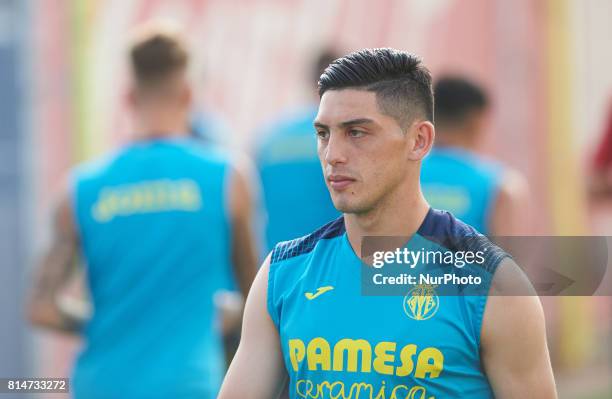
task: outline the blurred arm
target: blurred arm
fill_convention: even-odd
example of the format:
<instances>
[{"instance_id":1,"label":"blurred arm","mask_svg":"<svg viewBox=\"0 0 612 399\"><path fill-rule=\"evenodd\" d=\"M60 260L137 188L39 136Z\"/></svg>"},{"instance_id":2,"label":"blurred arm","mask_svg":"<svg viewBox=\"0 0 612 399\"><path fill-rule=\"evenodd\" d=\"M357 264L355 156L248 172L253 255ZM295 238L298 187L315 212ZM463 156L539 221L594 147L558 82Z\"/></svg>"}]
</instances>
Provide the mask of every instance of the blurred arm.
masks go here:
<instances>
[{"instance_id":1,"label":"blurred arm","mask_svg":"<svg viewBox=\"0 0 612 399\"><path fill-rule=\"evenodd\" d=\"M268 399L278 397L286 378L278 332L267 310L267 287L270 262L269 255L258 273L246 303L241 339L239 347L227 373L218 398L223 399Z\"/></svg>"},{"instance_id":2,"label":"blurred arm","mask_svg":"<svg viewBox=\"0 0 612 399\"><path fill-rule=\"evenodd\" d=\"M245 298L254 279L257 272L257 266L258 260L255 235L253 233L253 198L252 193L253 189L249 183L250 169L248 162L244 160L235 167L231 176L230 187L230 209L232 229L232 263L240 290Z\"/></svg>"},{"instance_id":3,"label":"blurred arm","mask_svg":"<svg viewBox=\"0 0 612 399\"><path fill-rule=\"evenodd\" d=\"M510 170L505 175L498 191L489 223L489 231L492 236L501 236L524 235L529 233L529 202L528 186L526 180L522 175L515 171Z\"/></svg>"},{"instance_id":4,"label":"blurred arm","mask_svg":"<svg viewBox=\"0 0 612 399\"><path fill-rule=\"evenodd\" d=\"M506 259L500 266L494 278L493 286L484 311L481 341L481 356L484 368L496 398L557 399L557 394L546 339L544 313L538 297L532 289L527 279L512 260Z\"/></svg>"},{"instance_id":5,"label":"blurred arm","mask_svg":"<svg viewBox=\"0 0 612 399\"><path fill-rule=\"evenodd\" d=\"M76 270L76 258L79 242L73 218L72 207L67 189L63 194L54 212L52 223L51 245L46 252L38 268L30 294L28 306L28 313L30 321L35 325L73 334L79 333L87 317L87 308L76 302L62 301L61 295Z\"/></svg>"}]
</instances>

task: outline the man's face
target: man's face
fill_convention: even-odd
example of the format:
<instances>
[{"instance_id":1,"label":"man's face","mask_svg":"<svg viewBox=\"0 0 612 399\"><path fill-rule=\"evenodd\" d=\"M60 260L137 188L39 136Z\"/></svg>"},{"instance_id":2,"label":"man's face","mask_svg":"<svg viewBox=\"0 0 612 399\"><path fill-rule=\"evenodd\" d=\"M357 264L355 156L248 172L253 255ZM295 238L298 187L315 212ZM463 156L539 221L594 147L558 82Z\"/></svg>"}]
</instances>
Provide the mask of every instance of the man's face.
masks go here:
<instances>
[{"instance_id":1,"label":"man's face","mask_svg":"<svg viewBox=\"0 0 612 399\"><path fill-rule=\"evenodd\" d=\"M405 132L393 117L383 114L379 109L375 93L356 89L328 90L322 97L315 123L318 139L318 154L323 169L325 180L335 206L339 211L346 213L364 213L370 211L405 179L410 164L409 153L414 140L408 128Z\"/></svg>"}]
</instances>

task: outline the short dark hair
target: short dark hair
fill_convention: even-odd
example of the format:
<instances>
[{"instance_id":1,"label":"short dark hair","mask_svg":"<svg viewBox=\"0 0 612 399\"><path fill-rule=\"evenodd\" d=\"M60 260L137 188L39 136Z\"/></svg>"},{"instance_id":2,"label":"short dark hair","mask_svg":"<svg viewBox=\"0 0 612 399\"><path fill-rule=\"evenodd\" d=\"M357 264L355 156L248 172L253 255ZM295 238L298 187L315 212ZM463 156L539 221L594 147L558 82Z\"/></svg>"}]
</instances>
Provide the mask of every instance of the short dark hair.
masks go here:
<instances>
[{"instance_id":1,"label":"short dark hair","mask_svg":"<svg viewBox=\"0 0 612 399\"><path fill-rule=\"evenodd\" d=\"M175 73L186 70L189 59L189 55L185 45L177 33L161 27L155 27L143 31L136 37L131 46L130 51L130 56L132 71L137 84L147 86L154 85L163 81Z\"/></svg>"},{"instance_id":2,"label":"short dark hair","mask_svg":"<svg viewBox=\"0 0 612 399\"><path fill-rule=\"evenodd\" d=\"M434 88L435 102L435 113L438 124L443 125L455 125L464 123L467 117L474 111L480 111L485 109L489 106L489 101L484 90L475 83L466 78L455 76L446 76L440 78L436 83Z\"/></svg>"},{"instance_id":3,"label":"short dark hair","mask_svg":"<svg viewBox=\"0 0 612 399\"><path fill-rule=\"evenodd\" d=\"M401 126L405 127L418 116L433 122L434 118L432 83L431 75L427 68L423 65L420 58L410 53L389 48L376 48L359 50L336 60L328 66L320 77L318 84L320 97L328 90L338 90L348 88L362 89L376 93L378 104L382 112L396 119Z\"/></svg>"}]
</instances>

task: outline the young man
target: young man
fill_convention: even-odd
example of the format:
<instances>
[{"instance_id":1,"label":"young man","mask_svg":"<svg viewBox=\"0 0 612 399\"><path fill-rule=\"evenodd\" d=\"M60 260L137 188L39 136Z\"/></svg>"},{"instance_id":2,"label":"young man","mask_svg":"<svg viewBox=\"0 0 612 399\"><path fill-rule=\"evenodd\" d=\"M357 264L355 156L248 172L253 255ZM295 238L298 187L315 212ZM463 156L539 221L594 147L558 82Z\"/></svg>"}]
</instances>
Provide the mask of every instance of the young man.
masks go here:
<instances>
[{"instance_id":1,"label":"young man","mask_svg":"<svg viewBox=\"0 0 612 399\"><path fill-rule=\"evenodd\" d=\"M223 353L215 317L213 298L215 291L231 286L232 268L239 287L245 296L256 273L257 259L250 231L250 196L245 173L224 155L205 148L189 138L188 128L191 94L186 75L188 54L179 36L165 28L148 27L137 36L130 52L134 84L128 97L135 116L136 134L131 144L99 161L79 167L56 209L52 245L44 258L31 297L29 311L32 322L37 325L84 336L84 347L77 360L70 389L75 398L215 398L224 372ZM93 311L90 318L58 300L74 271L75 259L78 253L83 254Z\"/></svg>"},{"instance_id":2,"label":"young man","mask_svg":"<svg viewBox=\"0 0 612 399\"><path fill-rule=\"evenodd\" d=\"M528 208L527 185L524 178L519 173L492 160L486 159L478 154L480 145L487 127L489 112L489 102L485 92L473 82L460 77L442 77L435 85L434 92L435 98L436 138L435 147L424 161L421 176L421 184L425 198L432 207L450 211L453 215L482 233L499 236L526 234L529 219L526 210Z\"/></svg>"},{"instance_id":3,"label":"young man","mask_svg":"<svg viewBox=\"0 0 612 399\"><path fill-rule=\"evenodd\" d=\"M390 49L356 51L332 63L321 76L319 83L321 102L315 123L320 161L335 207L345 215L308 236L278 244L260 269L246 304L242 341L219 394L221 399L274 398L287 378L290 398L489 398L555 398L556 394L546 343L543 313L537 296L486 296L487 290L516 293L516 287L526 285L516 265L481 235L476 241L490 250L482 270L496 276L488 282L484 296L435 296L431 290L420 295L394 296L366 296L361 294L362 238L370 236L401 236L427 240L427 236L436 236L456 251L470 249L471 241L461 239L477 233L447 213L430 209L419 188L420 162L430 149L434 138L431 80L429 73L413 55Z\"/></svg>"}]
</instances>

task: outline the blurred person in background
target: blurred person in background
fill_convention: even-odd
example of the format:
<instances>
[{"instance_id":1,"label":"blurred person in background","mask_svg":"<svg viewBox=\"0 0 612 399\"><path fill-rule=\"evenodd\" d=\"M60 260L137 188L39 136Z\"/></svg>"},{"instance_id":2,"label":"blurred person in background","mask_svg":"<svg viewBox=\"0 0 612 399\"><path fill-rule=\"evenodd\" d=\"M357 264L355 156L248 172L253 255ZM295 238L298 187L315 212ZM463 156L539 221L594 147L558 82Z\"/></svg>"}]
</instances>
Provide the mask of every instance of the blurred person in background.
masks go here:
<instances>
[{"instance_id":1,"label":"blurred person in background","mask_svg":"<svg viewBox=\"0 0 612 399\"><path fill-rule=\"evenodd\" d=\"M434 86L436 138L435 146L424 162L421 177L423 192L429 203L435 208L448 210L459 219L475 228L482 234L497 235L513 235L526 234L527 218L527 185L525 179L517 172L479 154L479 148L488 125L489 109L489 101L484 90L474 83L462 77L441 77Z\"/></svg>"},{"instance_id":2,"label":"blurred person in background","mask_svg":"<svg viewBox=\"0 0 612 399\"><path fill-rule=\"evenodd\" d=\"M135 119L135 132L131 144L97 161L80 166L76 169L54 212L52 242L42 261L31 295L29 317L35 325L84 336L84 346L76 361L71 387L75 398L215 398L224 372L223 352L215 320L213 297L216 291L230 287L234 276L245 297L255 274L257 258L251 233L250 187L242 163L233 161L223 153L204 147L190 137L189 122L192 94L186 75L190 57L180 34L171 27L153 24L138 30L130 49L133 83L127 97ZM61 301L62 293L75 271L76 258L81 253L84 259L92 311L90 315L72 302Z\"/></svg>"},{"instance_id":3,"label":"blurred person in background","mask_svg":"<svg viewBox=\"0 0 612 399\"><path fill-rule=\"evenodd\" d=\"M317 112L318 101L315 87L311 94L312 104L285 114L262 131L264 140L257 150L255 157L260 176L263 192L264 207L267 214L266 233L266 242L268 251L277 243L304 235L339 216L331 200L323 178L317 154L317 141L312 124ZM323 70L339 56L333 50L325 50L313 61L311 81L317 81Z\"/></svg>"}]
</instances>

